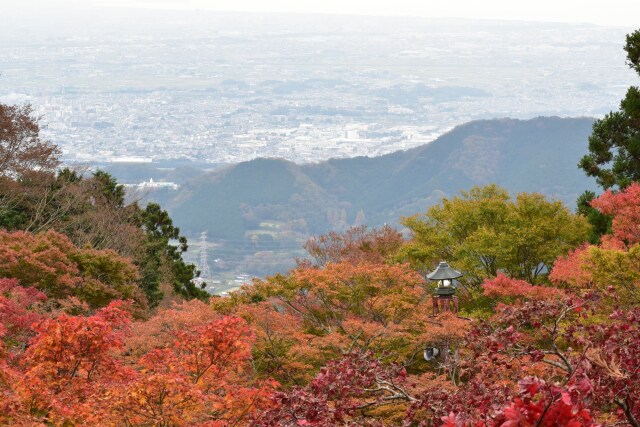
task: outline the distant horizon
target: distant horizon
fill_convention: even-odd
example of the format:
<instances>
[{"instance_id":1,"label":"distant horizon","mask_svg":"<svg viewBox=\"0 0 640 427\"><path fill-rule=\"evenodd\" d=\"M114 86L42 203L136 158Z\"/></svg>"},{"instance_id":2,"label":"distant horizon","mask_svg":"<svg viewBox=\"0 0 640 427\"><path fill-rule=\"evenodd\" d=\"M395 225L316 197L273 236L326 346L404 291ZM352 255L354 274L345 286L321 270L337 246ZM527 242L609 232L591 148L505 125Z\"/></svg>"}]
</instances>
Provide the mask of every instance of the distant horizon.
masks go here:
<instances>
[{"instance_id":1,"label":"distant horizon","mask_svg":"<svg viewBox=\"0 0 640 427\"><path fill-rule=\"evenodd\" d=\"M104 5L108 7L119 9L127 9L169 11L187 12L191 11L198 12L204 12L216 14L243 15L258 15L303 16L307 17L312 16L344 17L365 18L376 18L403 19L401 18L431 21L443 20L455 22L458 21L476 21L490 23L519 23L547 25L577 25L628 29L633 29L640 28L640 25L620 25L578 21L571 22L567 21L547 21L528 19L504 18L452 16L433 16L399 15L388 15L366 14L339 12L312 12L290 11L255 11L233 10L201 9L175 8L151 8L139 6Z\"/></svg>"},{"instance_id":2,"label":"distant horizon","mask_svg":"<svg viewBox=\"0 0 640 427\"><path fill-rule=\"evenodd\" d=\"M325 0L321 2L293 0L274 0L267 2L259 0L236 0L232 2L223 0L93 0L95 4L112 6L180 10L207 10L221 12L256 13L313 14L354 16L407 17L439 19L464 19L498 21L513 21L582 24L590 24L603 26L633 27L639 25L636 18L640 12L640 8L635 1L621 0L613 0L607 3L607 7L603 7L601 2L589 1L578 2L572 1L559 2L551 0L541 0L527 5L501 0L488 0L480 3L472 0L452 0L444 4L435 5L415 0Z\"/></svg>"},{"instance_id":3,"label":"distant horizon","mask_svg":"<svg viewBox=\"0 0 640 427\"><path fill-rule=\"evenodd\" d=\"M435 19L449 19L567 24L589 24L593 25L635 28L639 26L636 17L640 15L640 7L635 0L610 0L604 8L602 3L588 0L583 2L567 1L540 0L534 3L523 4L499 0L490 0L480 3L469 0L451 0L444 4L434 5L414 0L325 0L321 2L297 0L274 0L267 2L256 0L236 0L232 2L225 0L37 0L23 0L2 6L7 15L12 12L45 10L74 13L80 9L95 8L108 8L199 11L264 14L287 14L389 17L405 17Z\"/></svg>"}]
</instances>

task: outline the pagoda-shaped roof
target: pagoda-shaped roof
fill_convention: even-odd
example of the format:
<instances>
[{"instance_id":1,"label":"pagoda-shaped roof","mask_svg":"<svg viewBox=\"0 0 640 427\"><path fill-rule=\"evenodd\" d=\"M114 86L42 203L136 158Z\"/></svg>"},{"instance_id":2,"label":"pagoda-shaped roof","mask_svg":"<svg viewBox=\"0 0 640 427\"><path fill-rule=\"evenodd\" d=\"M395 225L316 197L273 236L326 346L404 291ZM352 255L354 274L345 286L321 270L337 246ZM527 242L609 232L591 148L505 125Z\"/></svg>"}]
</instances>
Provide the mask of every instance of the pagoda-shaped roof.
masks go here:
<instances>
[{"instance_id":1,"label":"pagoda-shaped roof","mask_svg":"<svg viewBox=\"0 0 640 427\"><path fill-rule=\"evenodd\" d=\"M462 273L450 267L447 262L441 261L436 269L432 272L427 275L427 279L434 280L449 280L458 278L463 276Z\"/></svg>"}]
</instances>

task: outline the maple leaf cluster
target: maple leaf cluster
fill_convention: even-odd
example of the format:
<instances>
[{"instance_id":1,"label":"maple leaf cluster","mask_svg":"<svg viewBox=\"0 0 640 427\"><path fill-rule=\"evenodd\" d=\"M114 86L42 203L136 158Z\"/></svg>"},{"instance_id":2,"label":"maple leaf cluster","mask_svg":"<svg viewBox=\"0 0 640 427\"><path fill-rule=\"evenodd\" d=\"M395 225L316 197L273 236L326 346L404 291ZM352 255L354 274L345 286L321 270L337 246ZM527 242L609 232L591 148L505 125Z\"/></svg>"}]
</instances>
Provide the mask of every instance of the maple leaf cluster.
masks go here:
<instances>
[{"instance_id":1,"label":"maple leaf cluster","mask_svg":"<svg viewBox=\"0 0 640 427\"><path fill-rule=\"evenodd\" d=\"M131 332L131 303L116 301L88 316L72 316L63 313L52 317L44 315L31 326L32 334L24 350L17 348L11 350L3 343L0 349L2 372L0 379L0 395L2 399L0 423L12 425L195 425L226 426L240 423L255 411L268 406L276 384L272 380L256 381L251 377L250 356L253 334L247 323L240 318L224 316L204 323L189 330L176 330L170 340L138 357L130 357L125 351ZM3 338L11 336L5 327L0 332Z\"/></svg>"}]
</instances>

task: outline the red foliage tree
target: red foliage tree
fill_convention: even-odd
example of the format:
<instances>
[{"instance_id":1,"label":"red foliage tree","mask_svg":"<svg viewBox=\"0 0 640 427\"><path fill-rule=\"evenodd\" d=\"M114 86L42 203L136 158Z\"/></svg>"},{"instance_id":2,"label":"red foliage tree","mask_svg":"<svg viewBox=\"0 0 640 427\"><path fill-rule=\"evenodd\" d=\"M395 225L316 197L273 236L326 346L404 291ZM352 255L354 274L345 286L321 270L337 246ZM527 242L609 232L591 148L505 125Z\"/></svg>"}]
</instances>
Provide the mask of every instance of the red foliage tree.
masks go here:
<instances>
[{"instance_id":1,"label":"red foliage tree","mask_svg":"<svg viewBox=\"0 0 640 427\"><path fill-rule=\"evenodd\" d=\"M636 426L640 410L638 399L640 392L640 356L633 350L640 339L639 308L615 311L609 318L602 318L597 299L593 298L584 300L567 300L531 301L513 305L500 305L496 316L489 321L480 323L469 336L465 346L470 351L461 367L464 372L464 380L459 387L446 393L426 392L413 406L408 420L433 420L443 416L447 425L476 426L527 425L594 425L598 423L623 422ZM432 418L427 418L424 407L429 407Z\"/></svg>"},{"instance_id":2,"label":"red foliage tree","mask_svg":"<svg viewBox=\"0 0 640 427\"><path fill-rule=\"evenodd\" d=\"M624 305L637 304L640 300L640 184L634 183L622 191L615 193L609 190L590 203L602 213L613 216L612 234L603 236L601 245L586 245L557 260L549 277L553 283L559 286L567 286L577 290L589 291L595 289L604 293L612 286L622 297L620 303Z\"/></svg>"},{"instance_id":3,"label":"red foliage tree","mask_svg":"<svg viewBox=\"0 0 640 427\"><path fill-rule=\"evenodd\" d=\"M556 288L543 286L534 286L523 280L512 279L499 272L496 278L486 280L483 284L483 291L485 296L503 299L521 299L544 300L556 298L563 296L562 292Z\"/></svg>"},{"instance_id":4,"label":"red foliage tree","mask_svg":"<svg viewBox=\"0 0 640 427\"><path fill-rule=\"evenodd\" d=\"M614 216L612 224L612 228L613 236L629 245L640 243L640 183L634 182L626 188L618 192L608 190L596 199L591 202L591 206L594 207L604 214Z\"/></svg>"},{"instance_id":5,"label":"red foliage tree","mask_svg":"<svg viewBox=\"0 0 640 427\"><path fill-rule=\"evenodd\" d=\"M584 382L563 387L548 384L539 378L529 377L519 381L520 392L509 405L504 407L491 421L467 421L453 412L442 418L442 427L464 427L468 426L501 427L587 427L596 425L590 414L589 410L584 407L583 401L585 393L589 391L589 384Z\"/></svg>"},{"instance_id":6,"label":"red foliage tree","mask_svg":"<svg viewBox=\"0 0 640 427\"><path fill-rule=\"evenodd\" d=\"M175 332L172 340L138 358L131 357L124 352L126 335L130 332L130 304L115 302L88 317L63 314L41 320L32 326L34 334L26 350L8 357L4 344L0 341L0 392L2 413L0 421L15 425L37 425L44 423L59 425L206 425L219 427L246 424L246 418L273 405L270 398L277 384L270 380L255 381L250 361L253 334L244 319L225 317ZM2 326L1 336L8 331Z\"/></svg>"},{"instance_id":7,"label":"red foliage tree","mask_svg":"<svg viewBox=\"0 0 640 427\"><path fill-rule=\"evenodd\" d=\"M366 411L373 407L408 399L410 394L402 387L406 386L406 371L402 368L384 365L367 353L351 353L327 364L306 387L295 387L289 391L276 393L273 399L275 407L261 414L252 421L252 425L261 427L290 426L384 426L383 421L365 417Z\"/></svg>"},{"instance_id":8,"label":"red foliage tree","mask_svg":"<svg viewBox=\"0 0 640 427\"><path fill-rule=\"evenodd\" d=\"M28 417L34 414L41 414L54 423L62 424L68 422L79 424L86 423L99 423L108 411L100 405L108 395L108 391L110 383L120 383L128 377L130 371L125 368L117 357L117 352L123 347L123 338L131 318L121 302L114 302L91 317L61 315L56 318L42 320L33 327L37 335L32 339L20 363L23 367L23 373L16 389L22 402L22 415Z\"/></svg>"},{"instance_id":9,"label":"red foliage tree","mask_svg":"<svg viewBox=\"0 0 640 427\"><path fill-rule=\"evenodd\" d=\"M19 286L19 282L15 279L10 279L2 278L0 281L0 324L4 327L3 340L13 345L18 345L26 343L32 334L31 325L42 319L42 315L37 308L47 298L43 293L32 287L26 288Z\"/></svg>"}]
</instances>

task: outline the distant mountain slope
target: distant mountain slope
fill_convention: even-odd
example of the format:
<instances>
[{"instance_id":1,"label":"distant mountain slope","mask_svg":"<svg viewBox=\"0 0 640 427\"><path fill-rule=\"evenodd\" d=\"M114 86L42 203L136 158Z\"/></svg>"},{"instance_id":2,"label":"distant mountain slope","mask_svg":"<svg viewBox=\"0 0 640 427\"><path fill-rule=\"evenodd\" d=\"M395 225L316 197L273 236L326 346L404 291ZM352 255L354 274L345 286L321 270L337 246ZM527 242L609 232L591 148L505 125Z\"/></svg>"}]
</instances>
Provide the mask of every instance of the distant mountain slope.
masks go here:
<instances>
[{"instance_id":1,"label":"distant mountain slope","mask_svg":"<svg viewBox=\"0 0 640 427\"><path fill-rule=\"evenodd\" d=\"M303 222L315 224L319 227L326 223L326 212L328 208L338 206L338 201L310 179L297 164L280 159L260 159L244 162L203 176L186 184L181 192L167 205L175 221L189 234L194 234L202 230L208 230L211 237L226 239L244 239L247 230L258 228L263 221L272 221L290 223ZM302 232L306 232L307 224L293 224Z\"/></svg>"},{"instance_id":2,"label":"distant mountain slope","mask_svg":"<svg viewBox=\"0 0 640 427\"><path fill-rule=\"evenodd\" d=\"M303 170L329 193L334 194L352 205L351 214L364 207L368 220L376 224L396 221L398 214L409 214L424 210L427 206L437 202L444 195L451 195L469 187L494 182L514 192L533 191L559 198L572 207L578 195L587 188L596 188L593 180L588 178L576 166L578 161L587 151L587 141L594 120L589 118L576 118L540 117L529 120L506 119L474 121L458 127L429 144L406 151L396 152L382 157L332 160L315 165L304 165Z\"/></svg>"},{"instance_id":3,"label":"distant mountain slope","mask_svg":"<svg viewBox=\"0 0 640 427\"><path fill-rule=\"evenodd\" d=\"M294 224L291 228L300 233L315 234L351 225L357 220L372 225L397 222L400 216L422 211L443 197L474 186L494 182L513 192L534 191L558 198L573 208L577 196L586 189L595 189L595 184L576 167L579 158L587 152L587 140L593 121L589 118L541 117L529 120L503 119L475 121L458 127L427 145L374 158L363 157L331 160L315 164L298 165L278 159L259 159L242 163L200 177L186 184L178 196L169 202L168 207L177 223L191 235L206 229L213 238L244 239L247 232L266 220Z\"/></svg>"}]
</instances>

